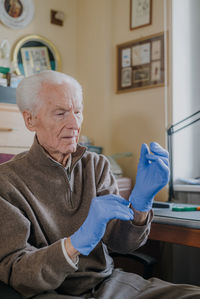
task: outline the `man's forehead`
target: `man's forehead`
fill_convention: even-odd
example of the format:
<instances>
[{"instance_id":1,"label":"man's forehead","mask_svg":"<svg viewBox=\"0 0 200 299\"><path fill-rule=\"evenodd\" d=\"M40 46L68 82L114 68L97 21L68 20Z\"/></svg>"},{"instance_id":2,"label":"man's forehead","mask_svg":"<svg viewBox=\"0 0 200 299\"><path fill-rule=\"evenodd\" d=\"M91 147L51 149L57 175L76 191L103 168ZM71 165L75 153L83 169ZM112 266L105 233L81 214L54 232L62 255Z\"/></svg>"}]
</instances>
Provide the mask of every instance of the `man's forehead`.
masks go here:
<instances>
[{"instance_id":1,"label":"man's forehead","mask_svg":"<svg viewBox=\"0 0 200 299\"><path fill-rule=\"evenodd\" d=\"M39 97L42 99L47 100L55 97L55 99L59 100L57 99L73 100L71 99L76 100L81 103L83 99L79 99L77 94L77 89L73 85L69 83L64 81L60 83L56 83L47 81L43 81L41 84L41 87L39 93Z\"/></svg>"},{"instance_id":2,"label":"man's forehead","mask_svg":"<svg viewBox=\"0 0 200 299\"><path fill-rule=\"evenodd\" d=\"M71 101L67 101L67 104L66 102L62 103L56 103L55 101L54 107L55 112L57 110L65 110L70 108L74 105L73 104ZM82 102L78 101L75 103L75 107L79 109L82 109L83 107L83 106Z\"/></svg>"},{"instance_id":3,"label":"man's forehead","mask_svg":"<svg viewBox=\"0 0 200 299\"><path fill-rule=\"evenodd\" d=\"M57 83L49 81L42 81L41 83L41 87L39 93L41 96L44 95L58 92L59 93L63 93L68 92L74 90L75 90L75 88L72 84L65 82Z\"/></svg>"}]
</instances>

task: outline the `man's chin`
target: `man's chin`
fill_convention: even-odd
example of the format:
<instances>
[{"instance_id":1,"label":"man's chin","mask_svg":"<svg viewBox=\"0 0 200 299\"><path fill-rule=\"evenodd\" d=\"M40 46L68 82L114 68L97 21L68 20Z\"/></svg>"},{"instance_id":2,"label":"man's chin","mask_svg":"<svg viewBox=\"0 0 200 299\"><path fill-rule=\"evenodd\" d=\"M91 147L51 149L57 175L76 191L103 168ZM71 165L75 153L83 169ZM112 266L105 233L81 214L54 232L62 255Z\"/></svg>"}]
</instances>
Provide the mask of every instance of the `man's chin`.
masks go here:
<instances>
[{"instance_id":1,"label":"man's chin","mask_svg":"<svg viewBox=\"0 0 200 299\"><path fill-rule=\"evenodd\" d=\"M71 154L75 152L76 152L77 148L77 144L71 144L73 145L69 145L61 150L62 153L65 154Z\"/></svg>"}]
</instances>

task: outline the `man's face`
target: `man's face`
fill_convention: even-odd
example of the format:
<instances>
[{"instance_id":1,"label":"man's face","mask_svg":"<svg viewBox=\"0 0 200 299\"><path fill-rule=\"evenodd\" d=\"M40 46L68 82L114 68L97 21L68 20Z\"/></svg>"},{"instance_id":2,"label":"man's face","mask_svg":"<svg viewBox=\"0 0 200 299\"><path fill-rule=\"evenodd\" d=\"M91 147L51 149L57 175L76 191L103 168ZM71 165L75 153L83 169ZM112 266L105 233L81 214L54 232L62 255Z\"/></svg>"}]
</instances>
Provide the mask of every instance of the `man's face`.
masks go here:
<instances>
[{"instance_id":1,"label":"man's face","mask_svg":"<svg viewBox=\"0 0 200 299\"><path fill-rule=\"evenodd\" d=\"M74 86L71 85L64 82L61 84L55 84L43 82L42 87L39 94L41 101L41 106L38 112L34 117L34 131L36 132L39 143L51 154L64 154L64 155L72 153L76 151L78 139L83 118L82 109L83 109L81 100L77 98L76 90Z\"/></svg>"}]
</instances>

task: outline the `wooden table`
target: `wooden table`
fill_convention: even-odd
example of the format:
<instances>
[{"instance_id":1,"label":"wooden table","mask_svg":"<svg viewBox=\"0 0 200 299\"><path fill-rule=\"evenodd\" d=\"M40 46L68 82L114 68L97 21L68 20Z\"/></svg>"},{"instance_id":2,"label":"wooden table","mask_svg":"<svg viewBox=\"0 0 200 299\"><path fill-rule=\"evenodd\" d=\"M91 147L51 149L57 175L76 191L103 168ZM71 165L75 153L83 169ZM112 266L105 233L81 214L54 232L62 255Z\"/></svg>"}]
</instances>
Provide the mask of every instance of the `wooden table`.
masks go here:
<instances>
[{"instance_id":1,"label":"wooden table","mask_svg":"<svg viewBox=\"0 0 200 299\"><path fill-rule=\"evenodd\" d=\"M160 241L165 242L195 247L200 248L200 211L173 211L173 207L177 205L176 203L161 203L158 202L154 204L153 212L154 210L154 216L149 237L150 240ZM179 207L187 207L191 205L185 204L178 204Z\"/></svg>"},{"instance_id":2,"label":"wooden table","mask_svg":"<svg viewBox=\"0 0 200 299\"><path fill-rule=\"evenodd\" d=\"M200 248L200 229L191 228L187 227L170 224L166 224L158 223L153 222L151 226L151 231L149 237L150 240L154 240L172 243Z\"/></svg>"}]
</instances>

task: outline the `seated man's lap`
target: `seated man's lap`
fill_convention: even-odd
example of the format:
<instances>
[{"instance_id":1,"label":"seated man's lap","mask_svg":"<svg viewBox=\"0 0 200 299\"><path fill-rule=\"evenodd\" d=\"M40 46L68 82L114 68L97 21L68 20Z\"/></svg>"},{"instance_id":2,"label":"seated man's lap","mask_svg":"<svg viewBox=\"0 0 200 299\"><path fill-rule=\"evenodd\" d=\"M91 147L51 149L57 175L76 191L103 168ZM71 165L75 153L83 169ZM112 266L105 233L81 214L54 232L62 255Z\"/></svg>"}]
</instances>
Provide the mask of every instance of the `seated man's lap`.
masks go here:
<instances>
[{"instance_id":1,"label":"seated man's lap","mask_svg":"<svg viewBox=\"0 0 200 299\"><path fill-rule=\"evenodd\" d=\"M156 278L152 278L148 280L143 279L142 277L136 274L132 273L127 273L122 271L118 269L115 269L110 277L104 281L97 291L93 294L95 298L110 299L132 299L130 298L139 299L177 299L196 298L196 299L200 298L200 287L191 285L183 284L175 284L164 281Z\"/></svg>"}]
</instances>

